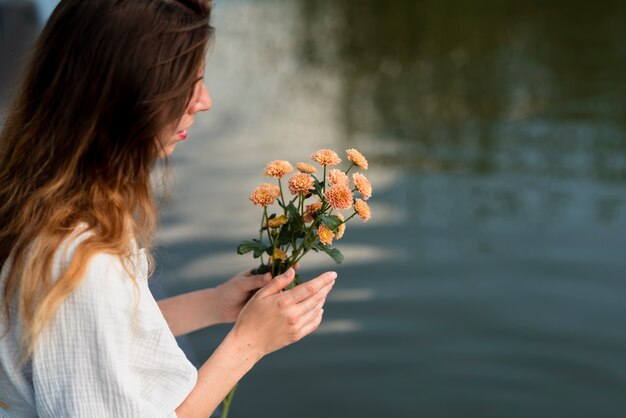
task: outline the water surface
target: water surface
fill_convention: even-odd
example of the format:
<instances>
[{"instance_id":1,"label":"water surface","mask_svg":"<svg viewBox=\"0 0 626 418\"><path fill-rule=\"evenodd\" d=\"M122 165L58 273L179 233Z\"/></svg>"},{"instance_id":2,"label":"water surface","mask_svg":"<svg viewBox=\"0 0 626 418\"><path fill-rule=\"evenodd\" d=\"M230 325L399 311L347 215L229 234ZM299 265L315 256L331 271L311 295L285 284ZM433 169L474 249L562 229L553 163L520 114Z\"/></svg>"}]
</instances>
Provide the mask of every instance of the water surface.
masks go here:
<instances>
[{"instance_id":1,"label":"water surface","mask_svg":"<svg viewBox=\"0 0 626 418\"><path fill-rule=\"evenodd\" d=\"M577 417L621 417L626 409L626 294L625 271L626 109L626 12L621 2L589 2L395 1L221 1L216 6L217 39L206 72L215 107L199 119L189 141L179 146L172 200L164 215L161 285L174 293L212 284L249 265L249 259L233 254L237 241L254 236L259 214L245 199L262 177L263 164L272 159L303 160L316 148L359 148L370 160L369 178L374 182L373 221L364 225L354 222L338 245L347 255L320 331L304 340L263 360L241 383L232 412L233 417ZM194 333L190 339L199 360L207 358L228 327ZM311 276L334 266L316 257L304 263L304 272Z\"/></svg>"}]
</instances>

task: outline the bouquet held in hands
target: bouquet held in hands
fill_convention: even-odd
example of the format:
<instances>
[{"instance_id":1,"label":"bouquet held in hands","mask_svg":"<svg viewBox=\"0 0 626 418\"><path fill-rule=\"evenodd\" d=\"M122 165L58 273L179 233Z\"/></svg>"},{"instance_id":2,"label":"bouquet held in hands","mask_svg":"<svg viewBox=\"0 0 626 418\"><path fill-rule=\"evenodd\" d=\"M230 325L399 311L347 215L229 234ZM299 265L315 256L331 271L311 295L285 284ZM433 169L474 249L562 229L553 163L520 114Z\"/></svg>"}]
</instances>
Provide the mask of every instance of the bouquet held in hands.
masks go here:
<instances>
[{"instance_id":1,"label":"bouquet held in hands","mask_svg":"<svg viewBox=\"0 0 626 418\"><path fill-rule=\"evenodd\" d=\"M370 219L371 211L366 201L372 196L371 183L363 174L355 170L349 175L353 169L368 170L368 162L362 154L355 149L346 150L347 158L350 164L345 171L337 167L342 161L337 153L328 149L322 149L313 153L310 158L321 167L321 177L317 177L318 170L314 165L304 162L296 163L297 172L288 179L286 183L289 195L283 184L283 178L293 171L293 166L286 160L276 160L267 164L264 175L277 179L277 183L262 183L250 194L250 199L254 204L263 208L258 238L241 242L237 249L238 254L253 253L254 258L260 258L260 264L254 273L261 274L269 272L274 276L281 274L293 267L309 250L326 252L337 263L343 262L343 256L340 251L332 246L334 240L340 239L344 234L347 222L357 214L365 223ZM300 283L298 274L290 288ZM352 211L347 216L340 211Z\"/></svg>"}]
</instances>

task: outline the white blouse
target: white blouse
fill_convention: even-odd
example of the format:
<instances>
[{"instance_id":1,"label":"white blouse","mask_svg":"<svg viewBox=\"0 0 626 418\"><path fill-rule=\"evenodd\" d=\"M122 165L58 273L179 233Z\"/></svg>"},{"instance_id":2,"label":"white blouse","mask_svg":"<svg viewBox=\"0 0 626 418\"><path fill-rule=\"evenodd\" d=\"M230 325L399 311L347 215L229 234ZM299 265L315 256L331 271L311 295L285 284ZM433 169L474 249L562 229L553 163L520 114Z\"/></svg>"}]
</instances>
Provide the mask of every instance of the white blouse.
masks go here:
<instances>
[{"instance_id":1,"label":"white blouse","mask_svg":"<svg viewBox=\"0 0 626 418\"><path fill-rule=\"evenodd\" d=\"M133 255L139 292L117 258L107 254L98 254L91 260L84 278L78 288L64 301L37 343L32 359L20 370L16 365L20 327L14 306L11 318L11 328L8 334L0 339L0 400L9 405L9 410L0 409L0 417L54 417L143 418L176 417L175 411L196 385L197 371L179 347L148 287L147 280L147 262L145 252L139 250ZM6 331L3 296L0 290L0 336ZM88 235L84 233L71 241L68 254L71 258L75 247ZM61 265L62 249L57 252L54 265L57 275ZM4 284L5 272L0 273L0 285Z\"/></svg>"}]
</instances>

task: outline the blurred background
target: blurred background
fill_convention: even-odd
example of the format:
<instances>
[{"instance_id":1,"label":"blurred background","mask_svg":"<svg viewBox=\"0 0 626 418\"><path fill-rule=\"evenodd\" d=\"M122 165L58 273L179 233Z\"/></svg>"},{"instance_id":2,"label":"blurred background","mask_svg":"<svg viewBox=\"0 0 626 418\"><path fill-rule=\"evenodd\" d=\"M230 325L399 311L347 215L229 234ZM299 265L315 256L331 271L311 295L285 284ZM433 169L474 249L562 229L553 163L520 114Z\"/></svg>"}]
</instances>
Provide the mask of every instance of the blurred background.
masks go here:
<instances>
[{"instance_id":1,"label":"blurred background","mask_svg":"<svg viewBox=\"0 0 626 418\"><path fill-rule=\"evenodd\" d=\"M170 295L215 285L241 270L254 266L251 257L235 255L237 242L256 236L260 213L248 200L249 193L262 180L264 165L272 159L305 160L318 148L357 148L369 159L373 217L367 224L354 220L337 246L347 258L340 267L317 255L304 260L301 272L309 278L332 268L340 274L319 330L297 344L268 356L240 384L231 411L231 417L313 418L448 417L624 417L626 406L626 5L623 1L389 0L216 0L213 23L217 30L216 42L208 57L206 79L214 104L209 113L198 116L187 141L178 145L159 235L159 268L152 282L155 294ZM56 1L0 1L1 102L6 105L20 59ZM191 334L180 343L199 366L217 346L230 327L220 326Z\"/></svg>"}]
</instances>

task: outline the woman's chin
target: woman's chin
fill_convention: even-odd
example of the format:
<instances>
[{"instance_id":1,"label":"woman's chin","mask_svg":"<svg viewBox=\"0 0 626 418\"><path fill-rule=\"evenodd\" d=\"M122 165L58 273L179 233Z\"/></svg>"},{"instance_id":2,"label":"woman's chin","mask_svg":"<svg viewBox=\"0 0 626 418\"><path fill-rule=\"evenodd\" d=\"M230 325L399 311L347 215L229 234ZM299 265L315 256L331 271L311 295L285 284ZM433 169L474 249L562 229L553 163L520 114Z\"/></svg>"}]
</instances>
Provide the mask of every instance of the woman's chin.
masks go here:
<instances>
[{"instance_id":1,"label":"woman's chin","mask_svg":"<svg viewBox=\"0 0 626 418\"><path fill-rule=\"evenodd\" d=\"M168 157L172 155L176 147L176 143L172 143L174 144L170 144L162 148L159 152L158 156L161 158L163 158Z\"/></svg>"}]
</instances>

